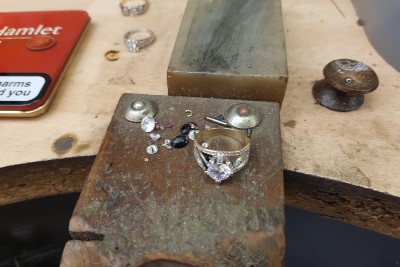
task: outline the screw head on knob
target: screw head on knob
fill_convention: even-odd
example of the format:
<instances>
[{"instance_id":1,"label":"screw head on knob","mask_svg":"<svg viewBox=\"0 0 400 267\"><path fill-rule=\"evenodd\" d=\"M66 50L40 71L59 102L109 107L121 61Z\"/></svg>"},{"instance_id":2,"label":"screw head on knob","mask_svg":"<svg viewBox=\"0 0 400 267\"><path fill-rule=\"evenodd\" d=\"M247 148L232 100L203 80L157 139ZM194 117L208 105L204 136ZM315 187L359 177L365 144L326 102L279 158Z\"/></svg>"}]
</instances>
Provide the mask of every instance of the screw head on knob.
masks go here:
<instances>
[{"instance_id":1,"label":"screw head on knob","mask_svg":"<svg viewBox=\"0 0 400 267\"><path fill-rule=\"evenodd\" d=\"M364 95L377 89L379 82L377 75L370 67L363 63L358 61L347 59L339 59L330 62L324 67L323 72L325 79L316 82L313 87L313 96L319 104L333 110L345 112L354 110L360 107L364 100Z\"/></svg>"}]
</instances>

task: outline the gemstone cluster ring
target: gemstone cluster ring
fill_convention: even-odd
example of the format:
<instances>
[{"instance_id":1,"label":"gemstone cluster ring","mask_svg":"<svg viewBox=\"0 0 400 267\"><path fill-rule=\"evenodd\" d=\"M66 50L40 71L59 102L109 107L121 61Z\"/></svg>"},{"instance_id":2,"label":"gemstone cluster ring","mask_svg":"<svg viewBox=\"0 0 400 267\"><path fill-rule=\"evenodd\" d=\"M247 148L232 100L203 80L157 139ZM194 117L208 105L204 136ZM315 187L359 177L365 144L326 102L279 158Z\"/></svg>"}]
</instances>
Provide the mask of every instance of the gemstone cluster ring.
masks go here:
<instances>
[{"instance_id":1,"label":"gemstone cluster ring","mask_svg":"<svg viewBox=\"0 0 400 267\"><path fill-rule=\"evenodd\" d=\"M122 0L120 3L120 7L123 15L126 16L137 16L142 14L145 12L148 5L148 1L146 0Z\"/></svg>"},{"instance_id":2,"label":"gemstone cluster ring","mask_svg":"<svg viewBox=\"0 0 400 267\"><path fill-rule=\"evenodd\" d=\"M250 139L245 133L231 128L211 128L209 129L202 130L195 135L194 144L194 156L197 163L215 182L219 183L227 179L246 165L248 161L250 152Z\"/></svg>"},{"instance_id":3,"label":"gemstone cluster ring","mask_svg":"<svg viewBox=\"0 0 400 267\"><path fill-rule=\"evenodd\" d=\"M140 48L143 48L148 46L153 43L155 39L155 35L151 30L145 29L138 29L131 31L127 32L124 36L124 42L130 52L135 53L139 52Z\"/></svg>"}]
</instances>

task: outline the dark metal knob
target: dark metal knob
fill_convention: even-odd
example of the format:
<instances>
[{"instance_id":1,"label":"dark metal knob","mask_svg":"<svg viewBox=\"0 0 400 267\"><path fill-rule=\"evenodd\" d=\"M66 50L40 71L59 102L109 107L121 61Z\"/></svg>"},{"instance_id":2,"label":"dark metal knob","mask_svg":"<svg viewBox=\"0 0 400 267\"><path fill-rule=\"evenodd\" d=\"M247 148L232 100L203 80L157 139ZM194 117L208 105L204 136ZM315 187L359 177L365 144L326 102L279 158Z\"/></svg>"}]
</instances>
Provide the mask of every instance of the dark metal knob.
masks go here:
<instances>
[{"instance_id":1,"label":"dark metal knob","mask_svg":"<svg viewBox=\"0 0 400 267\"><path fill-rule=\"evenodd\" d=\"M314 85L312 90L315 100L320 104L332 110L345 112L354 110L360 107L364 101L364 95L377 89L379 82L377 75L369 66L361 62L348 59L339 59L330 62L324 67L323 72L325 79L317 81Z\"/></svg>"}]
</instances>

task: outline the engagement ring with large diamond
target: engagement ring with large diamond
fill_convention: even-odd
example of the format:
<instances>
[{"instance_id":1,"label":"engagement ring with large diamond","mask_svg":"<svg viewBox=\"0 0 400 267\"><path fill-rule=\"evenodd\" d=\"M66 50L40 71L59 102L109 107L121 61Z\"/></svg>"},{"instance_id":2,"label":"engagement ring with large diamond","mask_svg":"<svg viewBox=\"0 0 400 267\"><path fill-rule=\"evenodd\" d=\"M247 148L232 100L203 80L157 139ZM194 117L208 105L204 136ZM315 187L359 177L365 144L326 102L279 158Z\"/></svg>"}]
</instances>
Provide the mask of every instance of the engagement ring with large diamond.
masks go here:
<instances>
[{"instance_id":1,"label":"engagement ring with large diamond","mask_svg":"<svg viewBox=\"0 0 400 267\"><path fill-rule=\"evenodd\" d=\"M143 48L153 43L155 39L155 35L151 30L145 29L138 29L126 33L124 36L124 42L130 52L135 53L139 52L140 48Z\"/></svg>"},{"instance_id":2,"label":"engagement ring with large diamond","mask_svg":"<svg viewBox=\"0 0 400 267\"><path fill-rule=\"evenodd\" d=\"M203 130L196 134L194 142L194 156L197 163L215 182L220 183L228 178L243 168L248 162L250 151L250 138L244 133L235 129L221 128L211 128Z\"/></svg>"}]
</instances>

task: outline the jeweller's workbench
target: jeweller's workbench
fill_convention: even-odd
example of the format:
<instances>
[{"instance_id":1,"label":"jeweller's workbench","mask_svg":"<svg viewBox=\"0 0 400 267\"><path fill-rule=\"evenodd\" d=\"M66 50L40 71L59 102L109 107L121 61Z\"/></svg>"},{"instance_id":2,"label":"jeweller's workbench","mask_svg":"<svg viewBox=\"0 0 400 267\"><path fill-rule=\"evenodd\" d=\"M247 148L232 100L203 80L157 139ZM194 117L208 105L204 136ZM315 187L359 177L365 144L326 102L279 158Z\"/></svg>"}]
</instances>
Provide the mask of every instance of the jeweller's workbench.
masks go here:
<instances>
[{"instance_id":1,"label":"jeweller's workbench","mask_svg":"<svg viewBox=\"0 0 400 267\"><path fill-rule=\"evenodd\" d=\"M61 266L77 266L86 260L99 266L142 266L148 262L159 263L176 262L183 266L282 266L284 254L284 199L278 103L245 101L261 113L262 121L253 128L250 138L247 137L247 131L230 128L210 128L204 117L221 115L231 106L244 103L244 101L182 97L124 94L121 99L113 116L100 150L73 214L69 229L74 241L67 242ZM250 152L248 163L226 180L214 182L216 169L208 163L210 178L196 162L194 151L194 141L190 140L188 146L171 148L161 146L164 142L186 132L183 126L189 121L200 126L198 136L205 133L216 137L215 130L221 134L218 144L225 138L245 139ZM132 103L136 104L142 99L150 100L158 110L154 117L162 125L174 123L172 127L152 131L157 134L159 139L150 138L146 124L142 129L140 124L126 120L125 113ZM159 148L157 152L145 153L149 141ZM188 119L186 111L190 108L192 115ZM221 158L227 158L232 155L225 155ZM221 151L217 154L228 154ZM212 148L210 141L208 148Z\"/></svg>"},{"instance_id":2,"label":"jeweller's workbench","mask_svg":"<svg viewBox=\"0 0 400 267\"><path fill-rule=\"evenodd\" d=\"M398 141L400 132L399 87L400 74L384 61L370 44L361 26L357 24L358 18L350 0L335 0L336 6L330 1L308 0L282 0L282 7L288 67L290 75L281 110L281 126L286 204L307 209L337 219L397 237L400 237L400 187L398 179L400 156ZM1 1L0 6L2 11L81 9L87 11L91 19L87 34L68 70L48 113L33 119L2 119L0 135L2 142L2 156L0 160L0 204L4 205L30 199L63 193L80 191L92 165L120 96L124 93L167 94L166 72L186 4L185 0L166 1L153 0L146 14L134 17L122 16L118 1L113 1L115 9L110 8L110 1L103 0L35 1L34 7L28 0L11 1ZM311 92L314 82L321 79L323 67L329 62L341 58L360 60L372 67L379 77L380 85L376 91L367 95L364 104L358 109L349 113L334 112L316 104ZM138 53L130 53L123 42L123 35L133 29L139 29L144 27L151 29L157 37L153 43Z\"/></svg>"}]
</instances>

